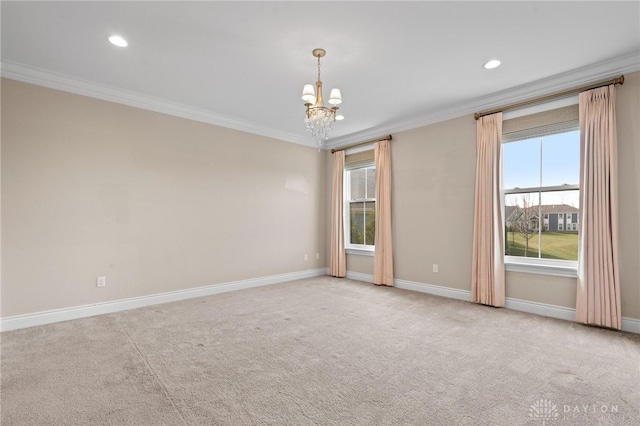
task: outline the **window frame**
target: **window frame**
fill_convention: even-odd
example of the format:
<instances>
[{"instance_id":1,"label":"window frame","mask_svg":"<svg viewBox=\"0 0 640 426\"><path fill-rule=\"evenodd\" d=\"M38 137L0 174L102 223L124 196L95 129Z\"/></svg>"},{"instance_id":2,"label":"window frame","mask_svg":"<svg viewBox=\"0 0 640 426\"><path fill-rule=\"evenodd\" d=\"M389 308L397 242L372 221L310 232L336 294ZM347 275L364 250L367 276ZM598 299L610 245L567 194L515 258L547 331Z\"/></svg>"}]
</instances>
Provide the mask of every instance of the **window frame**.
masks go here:
<instances>
[{"instance_id":1,"label":"window frame","mask_svg":"<svg viewBox=\"0 0 640 426\"><path fill-rule=\"evenodd\" d=\"M352 244L350 240L351 221L350 208L351 203L356 202L376 202L376 198L371 198L352 200L350 199L351 185L349 172L355 170L373 168L375 177L375 162L373 160L361 163L354 167L345 167L343 171L343 197L344 206L343 210L345 249L346 254L354 254L368 256L374 256L375 250L375 245ZM354 154L360 152L369 151L373 150L373 146L364 146L347 150L344 155Z\"/></svg>"},{"instance_id":2,"label":"window frame","mask_svg":"<svg viewBox=\"0 0 640 426\"><path fill-rule=\"evenodd\" d=\"M503 257L505 271L531 273L536 274L569 277L577 278L578 261L527 257L521 256L513 256L504 254ZM542 194L546 192L563 191L580 191L580 185L578 184L563 185L557 186L544 186L524 188L514 188L506 189L501 185L500 191L502 212L503 212L503 233L506 227L505 207L506 195L512 194L539 193L539 206L542 199ZM551 110L573 104L577 104L577 97L574 99L569 99L557 101L524 109L519 111L513 111L512 114L506 113L503 116L503 120L524 116L547 110ZM516 143L521 140L533 139L538 137L543 138L552 134L559 134L580 129L575 127L573 130L561 130L557 132L544 134L542 133L538 136L534 134L525 139L513 140L501 143L502 146L508 143ZM541 227L538 225L538 236L541 232Z\"/></svg>"}]
</instances>

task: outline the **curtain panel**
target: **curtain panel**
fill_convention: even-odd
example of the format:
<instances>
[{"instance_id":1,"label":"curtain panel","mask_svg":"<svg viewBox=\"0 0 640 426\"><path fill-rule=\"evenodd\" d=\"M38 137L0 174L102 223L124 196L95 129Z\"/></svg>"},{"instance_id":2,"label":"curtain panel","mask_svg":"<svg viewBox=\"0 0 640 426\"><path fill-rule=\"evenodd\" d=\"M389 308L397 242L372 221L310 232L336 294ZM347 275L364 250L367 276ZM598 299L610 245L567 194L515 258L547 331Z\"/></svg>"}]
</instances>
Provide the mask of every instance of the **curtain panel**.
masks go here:
<instances>
[{"instance_id":1,"label":"curtain panel","mask_svg":"<svg viewBox=\"0 0 640 426\"><path fill-rule=\"evenodd\" d=\"M337 151L334 153L333 168L332 191L331 224L330 247L330 269L329 274L336 277L346 277L346 262L344 234L344 207L343 184L345 157L344 151Z\"/></svg>"},{"instance_id":2,"label":"curtain panel","mask_svg":"<svg viewBox=\"0 0 640 426\"><path fill-rule=\"evenodd\" d=\"M580 230L576 310L576 321L616 329L621 329L621 307L619 281L618 250L617 145L615 99L615 86L611 85L579 93L580 147L580 213L579 222Z\"/></svg>"},{"instance_id":3,"label":"curtain panel","mask_svg":"<svg viewBox=\"0 0 640 426\"><path fill-rule=\"evenodd\" d=\"M502 112L482 117L477 122L477 155L475 197L472 269L472 302L499 307L505 307L504 246L504 235L500 192L501 178L501 162Z\"/></svg>"},{"instance_id":4,"label":"curtain panel","mask_svg":"<svg viewBox=\"0 0 640 426\"><path fill-rule=\"evenodd\" d=\"M382 285L393 286L393 264L391 218L391 169L390 144L388 140L384 140L374 143L375 178L376 182L375 225L375 242L374 265L373 282L377 285Z\"/></svg>"}]
</instances>

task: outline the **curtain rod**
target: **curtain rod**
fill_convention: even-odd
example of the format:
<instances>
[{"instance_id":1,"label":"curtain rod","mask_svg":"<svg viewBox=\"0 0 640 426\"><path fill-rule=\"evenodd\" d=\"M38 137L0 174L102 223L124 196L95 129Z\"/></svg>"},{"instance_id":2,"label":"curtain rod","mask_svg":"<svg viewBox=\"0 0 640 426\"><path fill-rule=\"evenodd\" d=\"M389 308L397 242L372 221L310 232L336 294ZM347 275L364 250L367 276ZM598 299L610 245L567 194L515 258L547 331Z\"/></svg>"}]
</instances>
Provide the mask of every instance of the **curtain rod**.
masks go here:
<instances>
[{"instance_id":1,"label":"curtain rod","mask_svg":"<svg viewBox=\"0 0 640 426\"><path fill-rule=\"evenodd\" d=\"M338 151L342 151L351 148L359 146L373 143L385 140L387 140L391 141L392 139L392 135L387 135L387 136L380 138L375 139L350 145L347 146L334 149L330 149L332 154Z\"/></svg>"},{"instance_id":2,"label":"curtain rod","mask_svg":"<svg viewBox=\"0 0 640 426\"><path fill-rule=\"evenodd\" d=\"M544 102L569 96L580 93L580 92L614 84L618 84L622 85L624 82L624 75L620 75L619 77L613 79L592 84L568 90L562 92L540 97L516 103L500 108L474 114L475 121L481 117L511 109L519 108L520 107Z\"/></svg>"}]
</instances>

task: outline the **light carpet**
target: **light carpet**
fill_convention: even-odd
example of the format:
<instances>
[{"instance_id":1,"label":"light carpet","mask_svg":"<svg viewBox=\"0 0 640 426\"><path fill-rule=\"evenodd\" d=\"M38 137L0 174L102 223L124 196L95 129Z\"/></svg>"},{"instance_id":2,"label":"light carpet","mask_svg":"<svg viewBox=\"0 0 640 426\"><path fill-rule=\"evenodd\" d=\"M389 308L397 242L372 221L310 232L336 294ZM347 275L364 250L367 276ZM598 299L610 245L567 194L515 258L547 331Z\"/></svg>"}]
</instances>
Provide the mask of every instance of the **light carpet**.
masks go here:
<instances>
[{"instance_id":1,"label":"light carpet","mask_svg":"<svg viewBox=\"0 0 640 426\"><path fill-rule=\"evenodd\" d=\"M1 425L548 425L640 425L640 336L413 292L331 277L318 277L89 318L1 333Z\"/></svg>"}]
</instances>

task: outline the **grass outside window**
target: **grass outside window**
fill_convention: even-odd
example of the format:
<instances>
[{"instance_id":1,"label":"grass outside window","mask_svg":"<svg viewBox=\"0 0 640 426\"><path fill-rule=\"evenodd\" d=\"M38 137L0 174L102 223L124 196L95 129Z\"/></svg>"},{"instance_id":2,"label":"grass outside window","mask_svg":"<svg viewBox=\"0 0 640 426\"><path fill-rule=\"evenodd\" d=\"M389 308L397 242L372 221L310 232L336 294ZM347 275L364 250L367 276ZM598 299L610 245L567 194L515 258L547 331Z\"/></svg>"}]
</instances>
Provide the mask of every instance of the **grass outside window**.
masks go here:
<instances>
[{"instance_id":1,"label":"grass outside window","mask_svg":"<svg viewBox=\"0 0 640 426\"><path fill-rule=\"evenodd\" d=\"M578 257L578 232L543 232L530 239L526 257L577 261ZM516 232L506 232L505 241L505 255L514 256L525 256L525 240L523 236Z\"/></svg>"}]
</instances>

